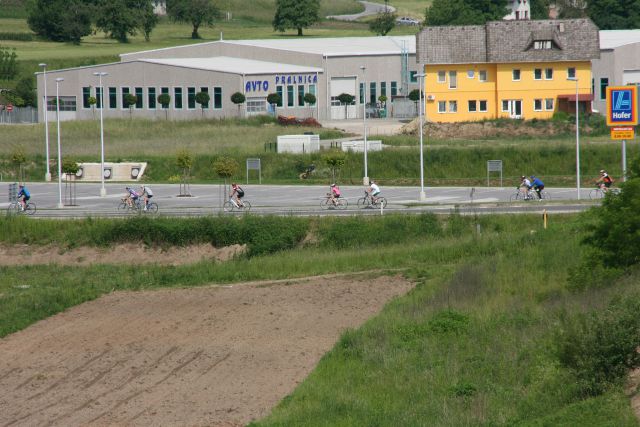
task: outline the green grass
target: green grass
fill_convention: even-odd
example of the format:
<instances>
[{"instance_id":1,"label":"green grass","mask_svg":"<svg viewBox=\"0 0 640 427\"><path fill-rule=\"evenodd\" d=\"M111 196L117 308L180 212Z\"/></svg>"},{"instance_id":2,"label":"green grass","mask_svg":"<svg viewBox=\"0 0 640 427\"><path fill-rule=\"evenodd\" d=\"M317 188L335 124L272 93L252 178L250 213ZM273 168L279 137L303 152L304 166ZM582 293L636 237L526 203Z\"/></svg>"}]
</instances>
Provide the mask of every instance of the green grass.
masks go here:
<instances>
[{"instance_id":1,"label":"green grass","mask_svg":"<svg viewBox=\"0 0 640 427\"><path fill-rule=\"evenodd\" d=\"M571 270L579 266L582 253L580 223L569 216L553 216L550 229L542 230L538 216L458 217L437 218L427 215L421 217L395 216L363 219L364 225L350 218L300 219L318 238L317 244L288 251L239 258L225 263L202 262L188 267L124 266L62 267L50 266L1 267L0 272L0 337L65 308L113 290L192 286L250 280L295 278L309 275L377 270L396 272L400 269L417 284L412 292L389 303L381 313L357 330L346 331L333 349L324 356L312 374L265 419L254 425L425 425L517 425L526 426L585 425L638 426L620 386L611 387L598 397L584 398L576 388L575 373L560 365L556 351L556 333L563 320L575 318L585 311L602 311L612 296L626 297L636 287L639 276L629 276L606 287L579 291L569 288L567 278ZM61 224L54 232L50 224L3 223L0 239L12 241L51 240L64 242L77 231L91 235L92 219ZM126 232L126 228L113 227L118 221L104 221L112 237ZM407 241L390 238L395 234L414 237ZM482 235L476 234L476 220L481 224Z\"/></svg>"}]
</instances>

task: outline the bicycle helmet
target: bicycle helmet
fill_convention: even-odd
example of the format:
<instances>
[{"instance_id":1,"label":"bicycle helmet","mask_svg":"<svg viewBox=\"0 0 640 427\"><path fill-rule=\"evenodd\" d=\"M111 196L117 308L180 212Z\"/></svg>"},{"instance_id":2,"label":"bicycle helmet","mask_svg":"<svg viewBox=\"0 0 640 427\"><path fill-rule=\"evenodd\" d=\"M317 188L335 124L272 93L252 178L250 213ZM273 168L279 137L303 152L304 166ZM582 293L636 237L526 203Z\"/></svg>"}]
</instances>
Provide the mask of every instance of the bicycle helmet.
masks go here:
<instances>
[{"instance_id":1,"label":"bicycle helmet","mask_svg":"<svg viewBox=\"0 0 640 427\"><path fill-rule=\"evenodd\" d=\"M521 176L521 179L525 179L526 177L525 176Z\"/></svg>"},{"instance_id":2,"label":"bicycle helmet","mask_svg":"<svg viewBox=\"0 0 640 427\"><path fill-rule=\"evenodd\" d=\"M605 170L600 170L600 173L605 173Z\"/></svg>"},{"instance_id":3,"label":"bicycle helmet","mask_svg":"<svg viewBox=\"0 0 640 427\"><path fill-rule=\"evenodd\" d=\"M124 189L129 190L130 190L130 186L129 188L128 186Z\"/></svg>"},{"instance_id":4,"label":"bicycle helmet","mask_svg":"<svg viewBox=\"0 0 640 427\"><path fill-rule=\"evenodd\" d=\"M337 184L333 183L332 182L331 187L335 187L336 185Z\"/></svg>"},{"instance_id":5,"label":"bicycle helmet","mask_svg":"<svg viewBox=\"0 0 640 427\"><path fill-rule=\"evenodd\" d=\"M535 175L531 175L530 177L531 179L535 179Z\"/></svg>"}]
</instances>

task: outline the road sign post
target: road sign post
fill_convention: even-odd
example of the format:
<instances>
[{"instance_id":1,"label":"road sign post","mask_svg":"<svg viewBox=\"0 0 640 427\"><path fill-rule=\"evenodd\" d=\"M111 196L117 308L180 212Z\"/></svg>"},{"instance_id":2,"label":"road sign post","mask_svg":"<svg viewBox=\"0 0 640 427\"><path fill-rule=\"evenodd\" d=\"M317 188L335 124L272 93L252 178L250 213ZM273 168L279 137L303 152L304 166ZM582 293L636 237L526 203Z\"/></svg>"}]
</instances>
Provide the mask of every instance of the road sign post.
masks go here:
<instances>
[{"instance_id":1,"label":"road sign post","mask_svg":"<svg viewBox=\"0 0 640 427\"><path fill-rule=\"evenodd\" d=\"M607 97L607 125L611 127L611 138L615 140L622 140L622 169L623 181L626 181L626 140L634 138L634 128L638 123L638 107L637 86L622 86L620 87L608 87L606 95Z\"/></svg>"}]
</instances>

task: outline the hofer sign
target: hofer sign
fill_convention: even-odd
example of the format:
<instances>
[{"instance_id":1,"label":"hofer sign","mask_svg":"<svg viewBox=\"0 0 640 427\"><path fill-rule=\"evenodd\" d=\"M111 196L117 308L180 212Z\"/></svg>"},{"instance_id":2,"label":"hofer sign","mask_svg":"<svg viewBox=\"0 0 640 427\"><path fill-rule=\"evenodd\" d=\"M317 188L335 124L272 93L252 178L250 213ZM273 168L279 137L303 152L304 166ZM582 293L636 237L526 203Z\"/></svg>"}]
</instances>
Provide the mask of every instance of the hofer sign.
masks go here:
<instances>
[{"instance_id":1,"label":"hofer sign","mask_svg":"<svg viewBox=\"0 0 640 427\"><path fill-rule=\"evenodd\" d=\"M638 124L638 115L637 86L625 86L621 87L607 87L607 126L614 126L623 125L630 126L634 126Z\"/></svg>"}]
</instances>

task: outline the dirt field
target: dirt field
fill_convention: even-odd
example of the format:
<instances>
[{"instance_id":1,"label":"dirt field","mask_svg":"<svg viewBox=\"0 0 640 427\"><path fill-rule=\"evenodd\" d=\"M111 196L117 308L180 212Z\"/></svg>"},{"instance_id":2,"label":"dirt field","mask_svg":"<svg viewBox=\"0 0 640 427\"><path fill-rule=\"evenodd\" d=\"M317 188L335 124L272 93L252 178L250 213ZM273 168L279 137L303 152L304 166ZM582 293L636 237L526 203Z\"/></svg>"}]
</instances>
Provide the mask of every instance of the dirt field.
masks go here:
<instances>
[{"instance_id":1,"label":"dirt field","mask_svg":"<svg viewBox=\"0 0 640 427\"><path fill-rule=\"evenodd\" d=\"M76 307L0 340L0 426L154 425L171 426L236 426L264 416L313 370L322 355L331 348L345 328L356 327L380 311L388 300L411 289L412 284L399 277L382 277L343 276L311 278L307 280L131 293L117 292Z\"/></svg>"}]
</instances>

